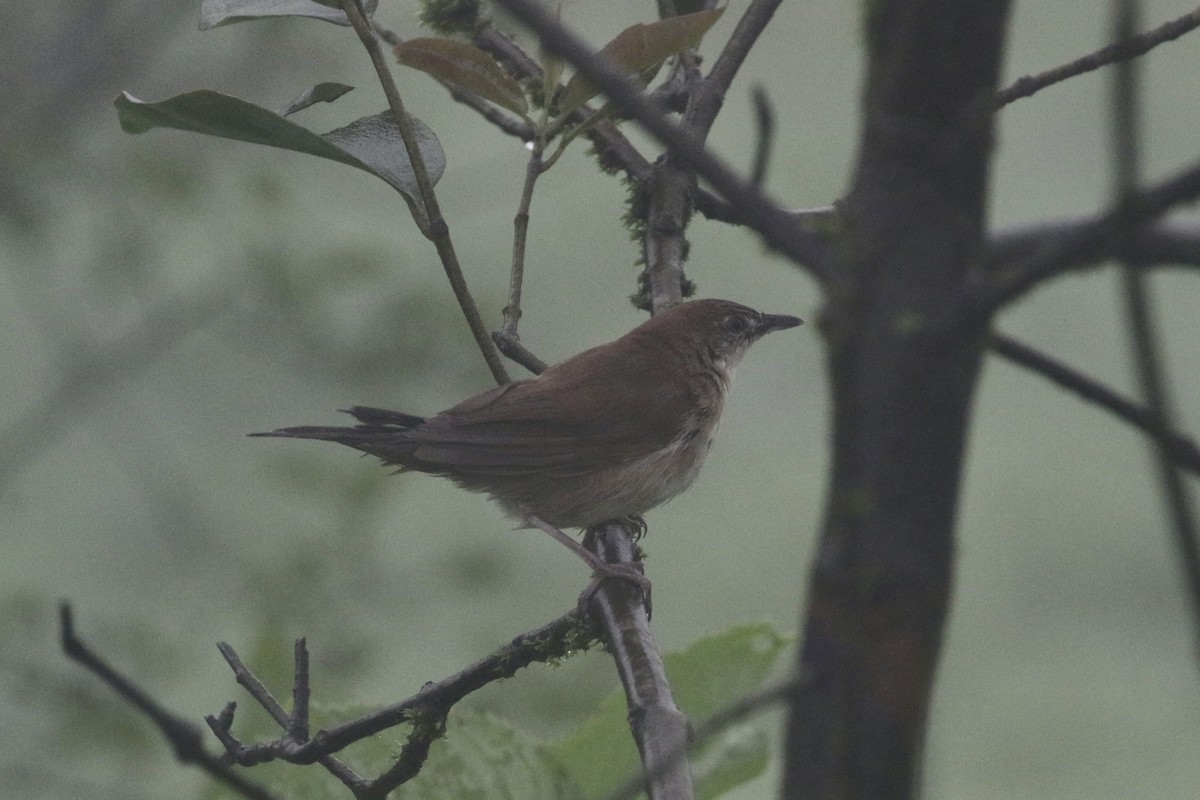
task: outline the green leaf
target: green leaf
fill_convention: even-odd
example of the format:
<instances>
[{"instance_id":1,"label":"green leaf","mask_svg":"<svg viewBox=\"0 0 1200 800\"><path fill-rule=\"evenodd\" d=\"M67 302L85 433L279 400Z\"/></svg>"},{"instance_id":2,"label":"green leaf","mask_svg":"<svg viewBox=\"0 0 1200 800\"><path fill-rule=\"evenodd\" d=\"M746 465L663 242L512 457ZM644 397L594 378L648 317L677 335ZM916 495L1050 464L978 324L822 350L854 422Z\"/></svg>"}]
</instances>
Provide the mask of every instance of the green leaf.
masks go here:
<instances>
[{"instance_id":1,"label":"green leaf","mask_svg":"<svg viewBox=\"0 0 1200 800\"><path fill-rule=\"evenodd\" d=\"M599 51L600 56L607 59L618 69L627 75L633 76L655 67L670 56L696 46L724 12L724 7L664 19L649 23L638 23L624 30ZM568 114L597 94L600 89L580 73L576 73L568 83L563 96L560 113Z\"/></svg>"},{"instance_id":2,"label":"green leaf","mask_svg":"<svg viewBox=\"0 0 1200 800\"><path fill-rule=\"evenodd\" d=\"M243 100L208 90L200 90L182 94L159 102L144 102L124 92L115 101L121 126L126 133L137 134L156 128L170 128L260 144L309 154L350 165L381 178L411 201L418 199L418 188L398 130L388 112L363 118L323 135L316 134L271 111ZM444 171L445 157L437 137L423 122L409 115L431 181L436 182Z\"/></svg>"},{"instance_id":3,"label":"green leaf","mask_svg":"<svg viewBox=\"0 0 1200 800\"><path fill-rule=\"evenodd\" d=\"M456 89L481 97L522 116L527 113L527 102L520 85L500 67L492 57L473 45L448 39L436 38L415 38L401 43L393 49L400 64L419 70L447 83Z\"/></svg>"},{"instance_id":4,"label":"green leaf","mask_svg":"<svg viewBox=\"0 0 1200 800\"><path fill-rule=\"evenodd\" d=\"M677 704L696 723L757 689L772 671L787 639L768 624L739 626L724 633L697 641L682 653L666 655L665 663ZM603 700L596 715L551 747L553 752L576 782L585 789L588 798L602 798L641 770L638 755L630 734L624 695L618 691ZM712 797L759 775L767 763L767 738L761 721L735 726L704 744L692 757L700 797Z\"/></svg>"},{"instance_id":5,"label":"green leaf","mask_svg":"<svg viewBox=\"0 0 1200 800\"><path fill-rule=\"evenodd\" d=\"M316 85L303 93L296 98L283 109L278 112L280 116L287 116L309 107L319 102L332 102L354 89L351 86L332 82L325 82Z\"/></svg>"},{"instance_id":6,"label":"green leaf","mask_svg":"<svg viewBox=\"0 0 1200 800\"><path fill-rule=\"evenodd\" d=\"M203 31L219 26L265 18L292 16L311 18L349 27L350 23L344 12L340 10L340 2L332 0L203 0L198 28ZM379 0L364 0L363 11L368 20L374 13Z\"/></svg>"},{"instance_id":7,"label":"green leaf","mask_svg":"<svg viewBox=\"0 0 1200 800\"><path fill-rule=\"evenodd\" d=\"M493 716L456 710L451 714L444 739L434 744L428 761L417 778L406 785L403 795L407 800L461 800L465 798L484 798L500 800L527 800L534 798L549 800L582 800L583 794L561 767L548 755L544 744L505 720Z\"/></svg>"}]
</instances>

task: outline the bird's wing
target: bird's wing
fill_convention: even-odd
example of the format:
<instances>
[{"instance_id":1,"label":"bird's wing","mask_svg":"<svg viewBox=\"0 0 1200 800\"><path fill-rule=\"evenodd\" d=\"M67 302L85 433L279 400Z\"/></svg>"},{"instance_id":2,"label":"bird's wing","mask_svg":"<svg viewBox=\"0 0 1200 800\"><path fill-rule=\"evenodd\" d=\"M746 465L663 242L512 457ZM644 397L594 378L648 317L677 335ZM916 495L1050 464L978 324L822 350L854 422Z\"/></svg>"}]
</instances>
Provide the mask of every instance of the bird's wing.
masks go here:
<instances>
[{"instance_id":1,"label":"bird's wing","mask_svg":"<svg viewBox=\"0 0 1200 800\"><path fill-rule=\"evenodd\" d=\"M659 450L686 436L696 417L696 403L686 383L668 380L637 354L588 351L549 370L536 379L512 384L486 392L431 418L407 435L415 467L424 471L489 475L516 475L534 472L552 475L575 475L638 459ZM620 374L624 390L616 390L602 376ZM616 373L604 366L620 367Z\"/></svg>"}]
</instances>

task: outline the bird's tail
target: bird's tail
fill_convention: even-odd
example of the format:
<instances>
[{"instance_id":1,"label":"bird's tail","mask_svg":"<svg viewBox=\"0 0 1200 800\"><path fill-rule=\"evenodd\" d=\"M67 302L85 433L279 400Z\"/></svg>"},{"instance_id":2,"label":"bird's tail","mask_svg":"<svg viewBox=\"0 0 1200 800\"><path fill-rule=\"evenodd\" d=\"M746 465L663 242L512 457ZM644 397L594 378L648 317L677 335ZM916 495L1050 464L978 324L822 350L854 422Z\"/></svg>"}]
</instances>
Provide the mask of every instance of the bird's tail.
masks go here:
<instances>
[{"instance_id":1,"label":"bird's tail","mask_svg":"<svg viewBox=\"0 0 1200 800\"><path fill-rule=\"evenodd\" d=\"M410 448L405 447L403 434L423 424L425 419L417 416L383 409L356 406L342 411L353 416L360 423L352 427L320 426L304 426L283 428L267 432L250 433L249 436L299 438L332 441L375 455L390 463L402 463L402 454Z\"/></svg>"}]
</instances>

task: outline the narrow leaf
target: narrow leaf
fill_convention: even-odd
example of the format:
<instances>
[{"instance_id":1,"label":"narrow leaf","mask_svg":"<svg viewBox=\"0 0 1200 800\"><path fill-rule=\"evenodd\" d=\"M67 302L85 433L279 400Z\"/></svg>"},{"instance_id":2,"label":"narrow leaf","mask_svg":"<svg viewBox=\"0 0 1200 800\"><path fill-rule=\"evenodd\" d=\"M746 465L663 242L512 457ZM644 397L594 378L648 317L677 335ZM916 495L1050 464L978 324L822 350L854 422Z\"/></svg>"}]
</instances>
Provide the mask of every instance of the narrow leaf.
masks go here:
<instances>
[{"instance_id":1,"label":"narrow leaf","mask_svg":"<svg viewBox=\"0 0 1200 800\"><path fill-rule=\"evenodd\" d=\"M332 82L325 82L314 86L300 95L279 112L280 116L287 116L307 108L319 102L332 102L354 89L351 86Z\"/></svg>"},{"instance_id":2,"label":"narrow leaf","mask_svg":"<svg viewBox=\"0 0 1200 800\"><path fill-rule=\"evenodd\" d=\"M501 68L491 56L473 45L444 38L416 38L401 43L393 49L400 64L425 72L459 90L481 97L522 116L527 112L526 98L519 84Z\"/></svg>"},{"instance_id":3,"label":"narrow leaf","mask_svg":"<svg viewBox=\"0 0 1200 800\"><path fill-rule=\"evenodd\" d=\"M628 75L636 75L655 67L670 56L696 46L724 12L724 7L664 19L649 23L638 23L624 30L599 51L600 56L607 59L618 69ZM562 113L569 113L597 94L599 89L580 73L576 73L567 85L562 102Z\"/></svg>"},{"instance_id":4,"label":"narrow leaf","mask_svg":"<svg viewBox=\"0 0 1200 800\"><path fill-rule=\"evenodd\" d=\"M349 19L339 7L340 3L329 0L318 2L314 0L203 0L198 28L203 31L219 26L265 18L291 16L306 17L345 26L350 26ZM368 20L374 13L379 0L364 0L363 11Z\"/></svg>"},{"instance_id":5,"label":"narrow leaf","mask_svg":"<svg viewBox=\"0 0 1200 800\"><path fill-rule=\"evenodd\" d=\"M121 126L126 133L137 134L156 128L168 128L216 136L310 154L349 165L375 175L412 200L418 198L418 188L399 133L388 112L360 119L347 126L320 136L269 110L240 99L208 90L184 93L160 102L147 103L123 92L115 101ZM423 122L409 115L431 180L437 182L445 167L444 153L435 135Z\"/></svg>"}]
</instances>

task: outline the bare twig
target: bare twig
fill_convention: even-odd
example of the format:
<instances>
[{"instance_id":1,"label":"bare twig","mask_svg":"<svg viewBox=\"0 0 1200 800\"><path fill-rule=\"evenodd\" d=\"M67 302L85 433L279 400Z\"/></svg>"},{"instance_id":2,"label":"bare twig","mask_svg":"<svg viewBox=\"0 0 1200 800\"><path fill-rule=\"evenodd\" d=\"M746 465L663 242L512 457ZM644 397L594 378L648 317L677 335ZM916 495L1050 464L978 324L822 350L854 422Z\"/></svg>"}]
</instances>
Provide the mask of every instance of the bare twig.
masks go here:
<instances>
[{"instance_id":1,"label":"bare twig","mask_svg":"<svg viewBox=\"0 0 1200 800\"><path fill-rule=\"evenodd\" d=\"M503 323L501 332L508 340L519 340L518 327L519 320L522 314L521 303L529 214L533 194L536 183L543 171L542 151L544 144L540 139L535 142L527 164L526 173L518 207L513 223L514 231L508 300L503 310Z\"/></svg>"},{"instance_id":2,"label":"bare twig","mask_svg":"<svg viewBox=\"0 0 1200 800\"><path fill-rule=\"evenodd\" d=\"M997 355L1048 379L1085 401L1096 404L1137 428L1168 449L1176 464L1200 477L1200 447L1191 439L1176 432L1155 430L1149 410L1081 372L1025 344L1003 334L994 333L989 342L989 349Z\"/></svg>"},{"instance_id":3,"label":"bare twig","mask_svg":"<svg viewBox=\"0 0 1200 800\"><path fill-rule=\"evenodd\" d=\"M1171 518L1175 544L1191 603L1198 656L1200 652L1200 545L1195 514L1190 496L1172 456L1171 448L1163 442L1172 426L1172 413L1161 362L1161 349L1142 271L1123 260L1122 284L1138 379L1147 403L1155 442L1154 454L1164 499ZM1141 86L1138 61L1128 60L1120 63L1114 73L1112 100L1113 157L1116 167L1113 191L1119 213L1116 228L1119 243L1132 240L1137 222L1121 203L1121 199L1130 196L1138 184L1141 158L1140 123ZM1140 0L1114 0L1114 38L1121 42L1129 41L1137 27L1140 10Z\"/></svg>"},{"instance_id":4,"label":"bare twig","mask_svg":"<svg viewBox=\"0 0 1200 800\"><path fill-rule=\"evenodd\" d=\"M360 40L370 57L399 130L417 182L422 208L413 208L413 217L423 234L435 245L445 272L477 345L496 382L501 385L510 381L499 354L491 340L466 283L451 239L448 225L444 219L415 136L404 109L403 102L378 42L359 5L359 0L341 0L342 6Z\"/></svg>"},{"instance_id":5,"label":"bare twig","mask_svg":"<svg viewBox=\"0 0 1200 800\"><path fill-rule=\"evenodd\" d=\"M275 796L260 786L245 779L220 758L207 752L203 745L203 735L200 728L167 710L142 689L107 663L76 635L70 603L63 602L59 607L61 645L66 655L95 675L153 722L172 747L177 759L186 764L192 764L244 797L254 800L275 800Z\"/></svg>"},{"instance_id":6,"label":"bare twig","mask_svg":"<svg viewBox=\"0 0 1200 800\"><path fill-rule=\"evenodd\" d=\"M220 649L234 671L238 681L286 732L281 738L254 745L242 745L231 738L230 756L236 761L255 763L277 759L299 764L316 762L362 739L394 726L419 719L423 725L445 719L453 705L471 693L492 682L509 677L530 664L558 659L588 648L596 639L598 631L584 614L574 611L546 625L520 635L485 658L438 682L426 684L419 693L387 707L346 722L321 730L305 741L290 738L291 718L261 682L244 665L227 644ZM232 712L227 711L214 721L227 730L232 726Z\"/></svg>"},{"instance_id":7,"label":"bare twig","mask_svg":"<svg viewBox=\"0 0 1200 800\"><path fill-rule=\"evenodd\" d=\"M1069 63L1035 75L1021 77L1011 85L997 93L994 104L998 108L1018 99L1030 96L1049 86L1114 63L1131 60L1162 44L1176 39L1200 26L1200 7L1151 31L1121 39L1099 50Z\"/></svg>"}]
</instances>

